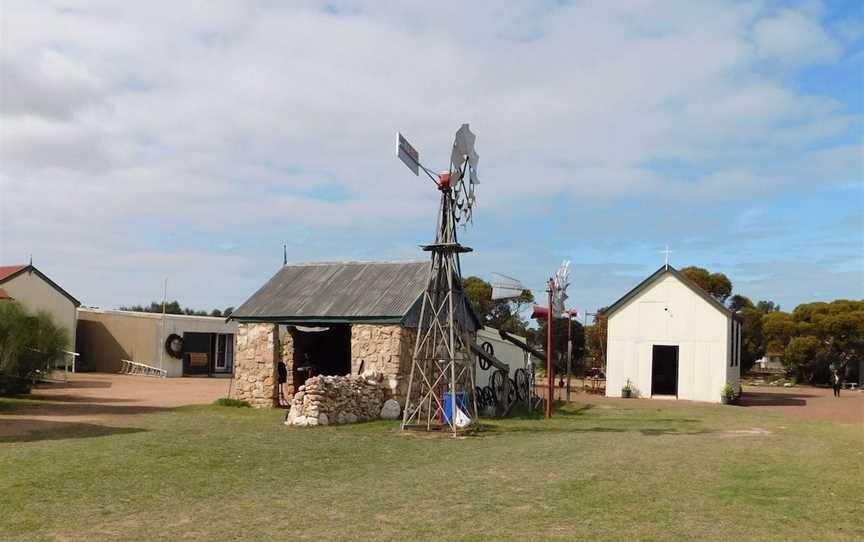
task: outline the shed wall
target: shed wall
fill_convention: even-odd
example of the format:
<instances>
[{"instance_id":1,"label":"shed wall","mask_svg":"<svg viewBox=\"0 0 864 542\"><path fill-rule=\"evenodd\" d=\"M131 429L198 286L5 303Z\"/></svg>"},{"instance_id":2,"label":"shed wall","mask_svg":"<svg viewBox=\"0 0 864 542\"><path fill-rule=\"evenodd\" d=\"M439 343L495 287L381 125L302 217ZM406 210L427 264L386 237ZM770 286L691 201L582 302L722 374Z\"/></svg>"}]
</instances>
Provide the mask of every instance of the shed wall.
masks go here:
<instances>
[{"instance_id":1,"label":"shed wall","mask_svg":"<svg viewBox=\"0 0 864 542\"><path fill-rule=\"evenodd\" d=\"M477 332L477 337L476 342L481 348L484 342L489 342L493 347L495 357L500 360L508 364L510 378L515 378L515 369L524 368L525 364L523 351L518 347L505 340L501 339L497 331L491 328L483 328ZM483 370L478 364L476 370L476 380L475 385L483 387L489 385L489 377L495 368Z\"/></svg>"},{"instance_id":2,"label":"shed wall","mask_svg":"<svg viewBox=\"0 0 864 542\"><path fill-rule=\"evenodd\" d=\"M76 352L76 307L74 303L34 272L23 272L3 283L2 288L17 302L32 312L43 310L49 313L57 323L67 331L69 351Z\"/></svg>"},{"instance_id":3,"label":"shed wall","mask_svg":"<svg viewBox=\"0 0 864 542\"><path fill-rule=\"evenodd\" d=\"M183 373L182 360L174 358L164 352L164 343L169 335L176 334L182 337L184 332L219 333L235 334L236 341L237 323L225 322L220 318L171 315L165 315L164 320L160 314L80 308L78 312L78 333L82 365L89 370L104 372L119 372L122 358L166 369L169 377L180 377Z\"/></svg>"}]
</instances>

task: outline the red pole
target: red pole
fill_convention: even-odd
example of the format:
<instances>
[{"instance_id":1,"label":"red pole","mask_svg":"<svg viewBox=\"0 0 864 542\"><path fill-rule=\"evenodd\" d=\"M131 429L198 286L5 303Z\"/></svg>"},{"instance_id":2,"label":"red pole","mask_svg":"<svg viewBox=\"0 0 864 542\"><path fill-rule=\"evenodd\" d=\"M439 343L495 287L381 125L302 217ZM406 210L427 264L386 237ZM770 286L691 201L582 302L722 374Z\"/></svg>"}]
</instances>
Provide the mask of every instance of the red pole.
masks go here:
<instances>
[{"instance_id":1,"label":"red pole","mask_svg":"<svg viewBox=\"0 0 864 542\"><path fill-rule=\"evenodd\" d=\"M548 295L549 311L547 317L547 400L545 417L548 419L552 417L552 403L554 390L553 383L552 358L552 347L553 303L553 288L554 284L551 278L548 284Z\"/></svg>"}]
</instances>

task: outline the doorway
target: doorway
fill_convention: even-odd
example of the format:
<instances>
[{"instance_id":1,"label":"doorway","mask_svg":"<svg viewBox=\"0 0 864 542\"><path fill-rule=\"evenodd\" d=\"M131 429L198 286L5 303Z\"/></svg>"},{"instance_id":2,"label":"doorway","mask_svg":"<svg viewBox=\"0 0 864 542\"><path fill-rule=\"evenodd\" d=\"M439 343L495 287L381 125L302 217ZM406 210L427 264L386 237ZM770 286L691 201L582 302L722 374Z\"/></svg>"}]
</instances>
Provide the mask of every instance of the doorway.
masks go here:
<instances>
[{"instance_id":1,"label":"doorway","mask_svg":"<svg viewBox=\"0 0 864 542\"><path fill-rule=\"evenodd\" d=\"M677 388L679 347L666 345L654 345L652 353L652 387L651 392L652 396L657 395L666 395L677 396Z\"/></svg>"},{"instance_id":2,"label":"doorway","mask_svg":"<svg viewBox=\"0 0 864 542\"><path fill-rule=\"evenodd\" d=\"M291 332L293 340L294 355L293 380L295 389L304 384L307 378L318 375L333 376L341 376L351 374L351 327L347 324L331 324L326 327L295 325Z\"/></svg>"},{"instance_id":3,"label":"doorway","mask_svg":"<svg viewBox=\"0 0 864 542\"><path fill-rule=\"evenodd\" d=\"M231 373L233 370L233 347L234 345L233 334L218 333L220 334L214 334L215 346L213 373Z\"/></svg>"},{"instance_id":4,"label":"doorway","mask_svg":"<svg viewBox=\"0 0 864 542\"><path fill-rule=\"evenodd\" d=\"M190 375L210 376L217 375L225 376L233 373L234 355L234 335L228 333L183 332L183 375Z\"/></svg>"},{"instance_id":5,"label":"doorway","mask_svg":"<svg viewBox=\"0 0 864 542\"><path fill-rule=\"evenodd\" d=\"M183 332L183 375L209 375L213 356L212 334L208 333L192 332Z\"/></svg>"}]
</instances>

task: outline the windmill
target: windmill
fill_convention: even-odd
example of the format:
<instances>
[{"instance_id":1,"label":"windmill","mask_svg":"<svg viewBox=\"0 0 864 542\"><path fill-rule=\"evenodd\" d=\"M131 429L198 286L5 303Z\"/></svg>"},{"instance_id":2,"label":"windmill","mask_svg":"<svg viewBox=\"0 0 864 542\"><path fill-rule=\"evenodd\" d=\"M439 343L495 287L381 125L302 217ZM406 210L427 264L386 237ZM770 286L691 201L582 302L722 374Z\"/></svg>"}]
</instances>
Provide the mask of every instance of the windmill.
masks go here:
<instances>
[{"instance_id":1,"label":"windmill","mask_svg":"<svg viewBox=\"0 0 864 542\"><path fill-rule=\"evenodd\" d=\"M552 400L554 392L552 337L553 318L565 317L571 320L568 324L568 377L567 392L569 401L569 374L570 370L569 361L572 352L570 343L571 339L571 333L570 326L572 321L572 313L565 310L565 303L568 298L566 291L569 286L569 271L570 261L564 260L555 275L548 280L546 291L548 295L548 308L535 304L531 318L545 319L547 323L547 342L546 357L547 363L546 418L551 418L552 412Z\"/></svg>"},{"instance_id":2,"label":"windmill","mask_svg":"<svg viewBox=\"0 0 864 542\"><path fill-rule=\"evenodd\" d=\"M471 351L472 341L468 326L469 312L467 299L462 289L460 255L473 250L458 243L457 227L471 222L475 199L474 188L479 182L477 176L478 156L474 148L475 136L464 123L456 133L447 170L436 174L421 164L418 153L401 134L397 134L398 156L416 176L422 170L435 184L440 193L440 199L434 243L421 247L432 255L427 286L424 290L403 415L401 429L446 430L455 433L474 427L477 423L477 408L474 378L474 361Z\"/></svg>"}]
</instances>

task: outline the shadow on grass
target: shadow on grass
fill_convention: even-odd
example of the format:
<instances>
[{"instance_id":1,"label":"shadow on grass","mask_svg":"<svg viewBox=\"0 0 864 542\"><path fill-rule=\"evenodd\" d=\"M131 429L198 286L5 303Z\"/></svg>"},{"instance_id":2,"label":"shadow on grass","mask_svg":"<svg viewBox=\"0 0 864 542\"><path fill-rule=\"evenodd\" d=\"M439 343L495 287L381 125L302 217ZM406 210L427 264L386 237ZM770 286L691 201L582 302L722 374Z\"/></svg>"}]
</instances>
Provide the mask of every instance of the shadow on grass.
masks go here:
<instances>
[{"instance_id":1,"label":"shadow on grass","mask_svg":"<svg viewBox=\"0 0 864 542\"><path fill-rule=\"evenodd\" d=\"M556 434L603 433L639 433L645 436L684 436L703 435L717 433L717 430L705 429L679 429L672 427L637 429L599 426L589 427L575 427L545 426L541 425L512 427L488 424L483 424L478 435L482 436L485 434L492 435L512 433Z\"/></svg>"},{"instance_id":2,"label":"shadow on grass","mask_svg":"<svg viewBox=\"0 0 864 542\"><path fill-rule=\"evenodd\" d=\"M0 401L0 412L19 415L50 416L87 416L143 414L161 412L172 409L169 407L138 406L130 405L114 405L85 402L62 402L56 401L52 398L36 398L10 402Z\"/></svg>"},{"instance_id":3,"label":"shadow on grass","mask_svg":"<svg viewBox=\"0 0 864 542\"><path fill-rule=\"evenodd\" d=\"M42 395L36 394L34 395L20 395L15 397L18 399L23 399L35 402L43 403L49 403L53 402L62 403L129 403L140 402L140 399L120 397L103 397L85 396L69 394L47 395Z\"/></svg>"},{"instance_id":4,"label":"shadow on grass","mask_svg":"<svg viewBox=\"0 0 864 542\"><path fill-rule=\"evenodd\" d=\"M745 391L741 396L738 403L739 406L806 406L807 402L807 398L819 397L811 394L794 393L774 392L767 391L765 392L759 392Z\"/></svg>"},{"instance_id":5,"label":"shadow on grass","mask_svg":"<svg viewBox=\"0 0 864 542\"><path fill-rule=\"evenodd\" d=\"M116 427L85 423L59 422L43 420L25 419L15 419L11 420L0 420L0 444L91 438L113 435L137 433L146 431L145 429L129 427Z\"/></svg>"},{"instance_id":6,"label":"shadow on grass","mask_svg":"<svg viewBox=\"0 0 864 542\"><path fill-rule=\"evenodd\" d=\"M553 417L562 417L566 418L582 416L590 410L596 406L588 403L573 403L569 405L562 402L554 402ZM545 416L544 411L542 406L530 411L523 404L519 404L512 409L509 415L500 419L521 420L543 420Z\"/></svg>"},{"instance_id":7,"label":"shadow on grass","mask_svg":"<svg viewBox=\"0 0 864 542\"><path fill-rule=\"evenodd\" d=\"M34 391L42 390L61 389L79 389L112 388L112 382L95 380L75 380L73 381L64 382L40 383L34 389Z\"/></svg>"}]
</instances>

